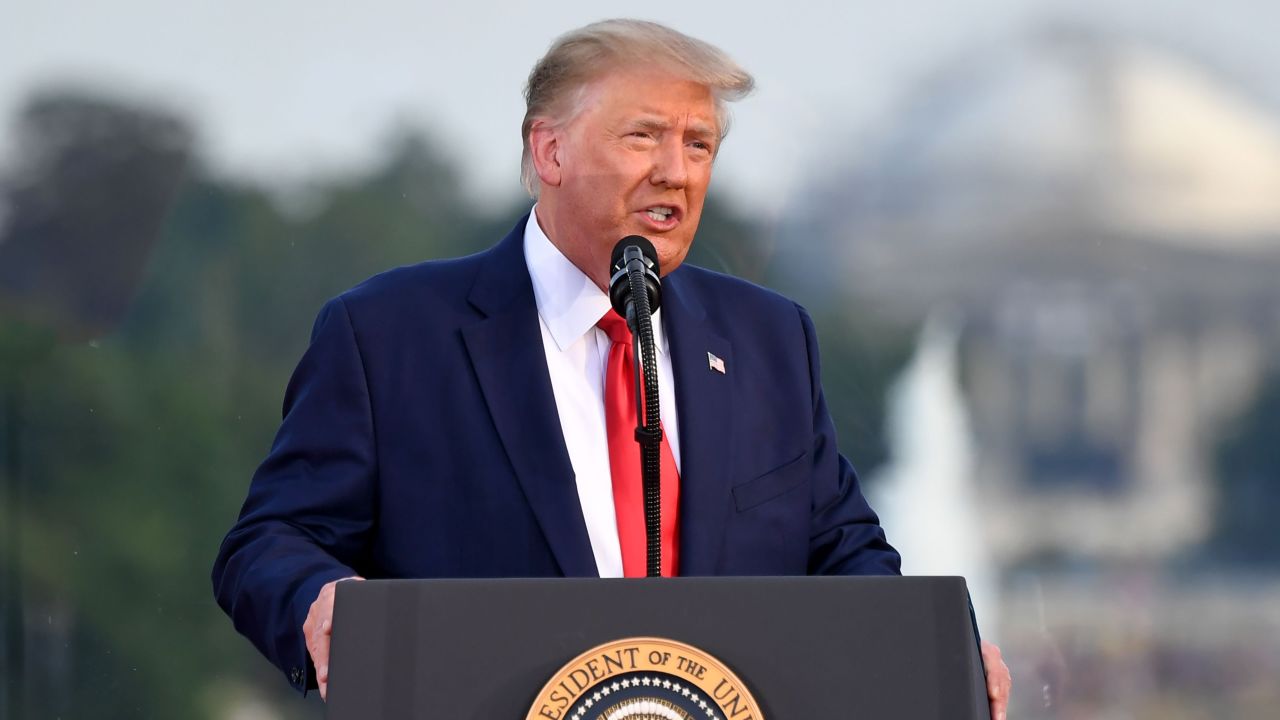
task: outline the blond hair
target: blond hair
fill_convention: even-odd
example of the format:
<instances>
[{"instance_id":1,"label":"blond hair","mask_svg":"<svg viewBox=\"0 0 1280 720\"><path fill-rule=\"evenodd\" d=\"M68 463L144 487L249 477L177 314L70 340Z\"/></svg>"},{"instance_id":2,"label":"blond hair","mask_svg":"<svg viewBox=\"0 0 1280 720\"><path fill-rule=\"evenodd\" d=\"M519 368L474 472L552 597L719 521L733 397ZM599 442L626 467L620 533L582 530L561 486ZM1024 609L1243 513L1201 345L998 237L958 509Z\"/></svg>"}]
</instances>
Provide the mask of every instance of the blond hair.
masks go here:
<instances>
[{"instance_id":1,"label":"blond hair","mask_svg":"<svg viewBox=\"0 0 1280 720\"><path fill-rule=\"evenodd\" d=\"M587 84L617 67L629 64L658 66L678 76L708 86L715 98L718 129L721 139L727 134L729 119L726 103L738 100L750 93L754 86L753 77L720 49L657 23L627 19L612 19L594 23L560 36L532 69L525 88L526 112L521 128L523 145L521 168L522 183L531 196L536 196L538 181L529 142L530 131L536 118L546 118L557 124L568 122L581 110L581 101Z\"/></svg>"}]
</instances>

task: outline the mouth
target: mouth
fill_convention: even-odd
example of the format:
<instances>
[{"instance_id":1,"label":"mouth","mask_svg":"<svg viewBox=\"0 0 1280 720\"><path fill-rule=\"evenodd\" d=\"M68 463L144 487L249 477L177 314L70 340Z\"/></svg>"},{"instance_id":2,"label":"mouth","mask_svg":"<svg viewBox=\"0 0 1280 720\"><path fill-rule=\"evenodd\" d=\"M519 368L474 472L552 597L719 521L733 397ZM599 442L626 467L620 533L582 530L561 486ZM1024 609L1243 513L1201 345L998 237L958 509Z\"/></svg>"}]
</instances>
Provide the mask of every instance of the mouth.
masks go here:
<instances>
[{"instance_id":1,"label":"mouth","mask_svg":"<svg viewBox=\"0 0 1280 720\"><path fill-rule=\"evenodd\" d=\"M668 205L653 205L638 212L646 225L656 232L664 232L675 228L680 222L683 214L679 207Z\"/></svg>"}]
</instances>

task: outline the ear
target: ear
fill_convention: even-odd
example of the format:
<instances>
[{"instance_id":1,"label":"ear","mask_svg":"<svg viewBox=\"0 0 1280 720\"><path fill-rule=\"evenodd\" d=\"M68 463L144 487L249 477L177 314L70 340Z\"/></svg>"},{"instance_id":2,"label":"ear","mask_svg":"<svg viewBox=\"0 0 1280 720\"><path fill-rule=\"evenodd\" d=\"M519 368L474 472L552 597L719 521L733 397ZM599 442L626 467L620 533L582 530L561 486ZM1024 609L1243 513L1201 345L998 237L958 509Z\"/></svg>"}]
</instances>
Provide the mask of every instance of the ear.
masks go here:
<instances>
[{"instance_id":1,"label":"ear","mask_svg":"<svg viewBox=\"0 0 1280 720\"><path fill-rule=\"evenodd\" d=\"M532 123L529 133L529 143L534 166L542 184L554 187L559 186L562 178L561 163L561 154L563 150L561 131L545 120L539 119Z\"/></svg>"}]
</instances>

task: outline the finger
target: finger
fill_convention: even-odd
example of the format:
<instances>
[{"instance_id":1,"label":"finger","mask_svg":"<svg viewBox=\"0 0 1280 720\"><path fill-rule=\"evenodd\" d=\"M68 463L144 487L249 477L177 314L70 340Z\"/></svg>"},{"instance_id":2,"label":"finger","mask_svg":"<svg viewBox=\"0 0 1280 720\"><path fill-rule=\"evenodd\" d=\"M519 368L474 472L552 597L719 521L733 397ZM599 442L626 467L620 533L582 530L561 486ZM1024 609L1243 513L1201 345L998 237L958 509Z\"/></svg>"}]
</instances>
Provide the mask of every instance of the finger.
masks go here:
<instances>
[{"instance_id":1,"label":"finger","mask_svg":"<svg viewBox=\"0 0 1280 720\"><path fill-rule=\"evenodd\" d=\"M987 684L989 696L993 699L1007 699L1010 694L1012 685L1009 671L1007 667L1003 662L989 666L987 677Z\"/></svg>"},{"instance_id":2,"label":"finger","mask_svg":"<svg viewBox=\"0 0 1280 720\"><path fill-rule=\"evenodd\" d=\"M1000 665L992 667L987 676L987 687L989 696L993 699L1002 698L1006 698L1009 694L1011 683L1009 679L1007 669Z\"/></svg>"},{"instance_id":3,"label":"finger","mask_svg":"<svg viewBox=\"0 0 1280 720\"><path fill-rule=\"evenodd\" d=\"M981 652L986 670L986 682L992 717L996 720L1005 720L1012 686L1011 675L998 647L992 643L983 640L981 644Z\"/></svg>"},{"instance_id":4,"label":"finger","mask_svg":"<svg viewBox=\"0 0 1280 720\"><path fill-rule=\"evenodd\" d=\"M992 720L1006 720L1009 697L1008 687L1003 681L995 680L988 684L988 693Z\"/></svg>"},{"instance_id":5,"label":"finger","mask_svg":"<svg viewBox=\"0 0 1280 720\"><path fill-rule=\"evenodd\" d=\"M329 652L329 637L323 630L323 626L317 630L317 650L312 652L312 659L316 669L316 678L319 691L323 700L327 701L327 686L329 678L329 666L328 662Z\"/></svg>"},{"instance_id":6,"label":"finger","mask_svg":"<svg viewBox=\"0 0 1280 720\"><path fill-rule=\"evenodd\" d=\"M1003 697L1008 695L1013 683L1009 673L1009 667L1000 659L987 665L987 691L993 697L999 696Z\"/></svg>"},{"instance_id":7,"label":"finger","mask_svg":"<svg viewBox=\"0 0 1280 720\"><path fill-rule=\"evenodd\" d=\"M316 670L316 682L323 701L327 699L328 664L332 631L332 615L337 581L332 581L323 586L311 606L302 627L308 651ZM363 580L363 577L355 577L356 580Z\"/></svg>"},{"instance_id":8,"label":"finger","mask_svg":"<svg viewBox=\"0 0 1280 720\"><path fill-rule=\"evenodd\" d=\"M326 608L331 601L327 601L325 592L328 586L323 586L317 597L311 604L308 609L308 613L302 626L303 633L308 642L318 627L319 623L326 615Z\"/></svg>"},{"instance_id":9,"label":"finger","mask_svg":"<svg viewBox=\"0 0 1280 720\"><path fill-rule=\"evenodd\" d=\"M308 645L313 663L316 667L319 675L321 667L325 668L325 676L327 680L327 668L329 656L330 642L330 636L325 630L323 624L312 633Z\"/></svg>"}]
</instances>

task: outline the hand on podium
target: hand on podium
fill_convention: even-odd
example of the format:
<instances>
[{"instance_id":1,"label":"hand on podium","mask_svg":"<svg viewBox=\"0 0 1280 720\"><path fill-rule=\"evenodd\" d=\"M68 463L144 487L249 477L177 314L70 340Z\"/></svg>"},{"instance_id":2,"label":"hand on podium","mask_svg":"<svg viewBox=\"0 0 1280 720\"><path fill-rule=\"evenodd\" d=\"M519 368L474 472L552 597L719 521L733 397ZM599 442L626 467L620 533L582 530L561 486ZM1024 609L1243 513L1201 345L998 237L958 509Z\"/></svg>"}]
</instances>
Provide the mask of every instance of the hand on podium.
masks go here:
<instances>
[{"instance_id":1,"label":"hand on podium","mask_svg":"<svg viewBox=\"0 0 1280 720\"><path fill-rule=\"evenodd\" d=\"M322 699L327 700L327 689L330 641L332 633L332 621L336 584L349 580L364 581L362 577L354 576L329 582L323 585L316 599L311 605L306 619L302 627L308 650L315 668L317 684Z\"/></svg>"},{"instance_id":2,"label":"hand on podium","mask_svg":"<svg viewBox=\"0 0 1280 720\"><path fill-rule=\"evenodd\" d=\"M993 720L1006 720L1008 706L1012 684L1010 671L1007 665L1003 660L1000 649L994 644L984 640L981 644L981 653L986 672L986 683L991 709L991 716Z\"/></svg>"}]
</instances>

